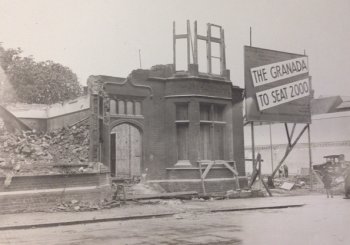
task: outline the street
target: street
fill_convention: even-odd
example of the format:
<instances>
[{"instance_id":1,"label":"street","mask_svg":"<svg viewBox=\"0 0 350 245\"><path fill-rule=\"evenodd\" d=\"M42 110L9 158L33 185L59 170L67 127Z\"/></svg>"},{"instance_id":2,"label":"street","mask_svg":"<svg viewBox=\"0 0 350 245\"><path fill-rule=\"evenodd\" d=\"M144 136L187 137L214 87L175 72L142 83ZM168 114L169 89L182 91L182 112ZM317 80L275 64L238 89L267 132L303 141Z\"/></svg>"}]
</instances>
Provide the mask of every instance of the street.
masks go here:
<instances>
[{"instance_id":1,"label":"street","mask_svg":"<svg viewBox=\"0 0 350 245\"><path fill-rule=\"evenodd\" d=\"M270 200L281 200L302 201L307 205L300 207L245 211L211 213L189 209L175 215L171 217L112 222L104 222L92 224L18 230L0 231L1 244L114 244L315 244L319 245L326 244L350 244L350 237L348 228L350 217L350 201L338 196L328 199L324 196L279 197L275 197ZM236 200L242 202L257 202L257 199ZM212 201L216 204L220 205L220 201ZM38 213L38 215L45 215L45 213Z\"/></svg>"}]
</instances>

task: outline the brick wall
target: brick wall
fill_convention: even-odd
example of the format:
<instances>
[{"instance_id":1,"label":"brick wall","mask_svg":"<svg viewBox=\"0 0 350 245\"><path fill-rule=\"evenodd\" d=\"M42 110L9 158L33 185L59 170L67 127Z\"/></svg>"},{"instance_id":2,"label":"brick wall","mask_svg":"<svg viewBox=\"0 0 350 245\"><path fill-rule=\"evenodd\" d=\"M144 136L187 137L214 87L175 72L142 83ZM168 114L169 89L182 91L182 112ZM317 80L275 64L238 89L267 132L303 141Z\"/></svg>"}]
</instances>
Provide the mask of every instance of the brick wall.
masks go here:
<instances>
[{"instance_id":1,"label":"brick wall","mask_svg":"<svg viewBox=\"0 0 350 245\"><path fill-rule=\"evenodd\" d=\"M85 190L81 190L53 192L37 193L29 193L27 194L23 193L15 195L0 195L0 213L4 214L13 213L23 212L44 211L48 211L57 208L57 204L64 202L68 202L72 200L85 201L85 202L98 203L106 198L110 198L111 191L109 187L101 187L93 189Z\"/></svg>"},{"instance_id":2,"label":"brick wall","mask_svg":"<svg viewBox=\"0 0 350 245\"><path fill-rule=\"evenodd\" d=\"M32 129L34 129L38 131L46 132L47 130L47 119L35 118L20 118L21 121L27 125Z\"/></svg>"},{"instance_id":3,"label":"brick wall","mask_svg":"<svg viewBox=\"0 0 350 245\"><path fill-rule=\"evenodd\" d=\"M110 198L111 192L110 178L109 173L88 173L84 174L64 175L29 176L14 176L11 183L7 188L3 185L5 178L0 178L0 213L9 213L25 211L25 212L36 211L42 211L49 210L56 207L58 203L74 200L97 203L106 198Z\"/></svg>"},{"instance_id":4,"label":"brick wall","mask_svg":"<svg viewBox=\"0 0 350 245\"><path fill-rule=\"evenodd\" d=\"M240 174L244 176L244 151L243 128L242 101L242 89L232 86L231 82L222 78L204 77L199 75L195 77L186 75L180 77L171 73L170 68L165 73L163 69L143 70L139 69L132 72L127 79L121 81L115 78L100 76L90 79L89 88L100 87L91 95L90 154L90 160L98 160L99 129L96 124L98 124L98 102L97 97L105 94L104 100L108 101L109 97L114 98L142 97L142 156L141 171L147 174L147 179L164 179L168 178L166 169L174 166L178 160L176 128L175 103L180 102L189 104L189 114L188 159L193 165L199 158L199 143L200 131L199 122L200 118L199 107L200 103L213 103L225 105L224 119L226 123L224 145L224 160L236 160ZM108 113L103 115L103 120L105 124L103 128L102 147L103 157L102 162L108 166L110 156L110 136L111 124L115 125L115 120L125 120L122 118L114 119ZM152 93L145 93L148 87ZM133 124L132 120L124 122Z\"/></svg>"},{"instance_id":5,"label":"brick wall","mask_svg":"<svg viewBox=\"0 0 350 245\"><path fill-rule=\"evenodd\" d=\"M67 127L86 118L90 116L90 109L85 109L80 111L79 111L54 117L48 118L47 121L47 130L50 131L62 128L63 127Z\"/></svg>"},{"instance_id":6,"label":"brick wall","mask_svg":"<svg viewBox=\"0 0 350 245\"><path fill-rule=\"evenodd\" d=\"M242 94L243 90L239 88L233 88L232 93L233 93L232 98L232 104L233 102L232 111L232 117L233 115L232 123L233 145L233 149L234 159L236 163L237 169L240 175L244 176L245 174L245 165L244 142L244 136L243 113L243 103Z\"/></svg>"},{"instance_id":7,"label":"brick wall","mask_svg":"<svg viewBox=\"0 0 350 245\"><path fill-rule=\"evenodd\" d=\"M167 169L167 179L195 179L200 178L200 175L199 168L184 168L180 169L178 168L175 168L171 169ZM213 167L208 173L206 177L207 179L218 178L231 178L233 177L233 173L228 169L224 167ZM204 168L203 171L204 173Z\"/></svg>"},{"instance_id":8,"label":"brick wall","mask_svg":"<svg viewBox=\"0 0 350 245\"><path fill-rule=\"evenodd\" d=\"M11 184L7 187L4 186L5 177L0 177L0 192L16 191L31 190L50 189L59 188L64 188L84 186L98 186L105 185L109 183L109 173L85 173L83 174L59 175L26 176L14 176L11 181Z\"/></svg>"},{"instance_id":9,"label":"brick wall","mask_svg":"<svg viewBox=\"0 0 350 245\"><path fill-rule=\"evenodd\" d=\"M158 182L159 185L167 191L169 192L190 191L196 191L201 194L203 194L202 184L200 180L196 181L174 181L162 182ZM222 180L210 181L206 180L205 183L206 192L209 194L219 193L222 194L226 193L226 191L230 190L234 190L236 189L236 185L234 180ZM247 187L247 179L243 178L239 179L241 189Z\"/></svg>"}]
</instances>

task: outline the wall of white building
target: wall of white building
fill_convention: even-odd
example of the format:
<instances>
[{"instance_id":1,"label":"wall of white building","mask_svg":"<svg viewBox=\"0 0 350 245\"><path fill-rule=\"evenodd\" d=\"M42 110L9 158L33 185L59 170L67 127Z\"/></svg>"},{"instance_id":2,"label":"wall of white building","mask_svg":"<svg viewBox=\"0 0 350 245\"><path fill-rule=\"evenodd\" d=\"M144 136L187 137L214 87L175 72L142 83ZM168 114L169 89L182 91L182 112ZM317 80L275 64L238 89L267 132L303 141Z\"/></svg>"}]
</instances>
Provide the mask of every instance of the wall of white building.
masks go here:
<instances>
[{"instance_id":1,"label":"wall of white building","mask_svg":"<svg viewBox=\"0 0 350 245\"><path fill-rule=\"evenodd\" d=\"M69 100L62 103L58 103L50 105L34 104L28 104L20 103L10 104L6 105L6 109L8 110L18 118L30 127L37 130L42 131L47 131L53 130L67 126L69 126L89 116L89 112L90 104L88 95L85 95L73 100Z\"/></svg>"},{"instance_id":2,"label":"wall of white building","mask_svg":"<svg viewBox=\"0 0 350 245\"><path fill-rule=\"evenodd\" d=\"M312 163L319 164L324 162L323 156L334 154L344 154L346 160L350 161L350 111L330 113L312 116L311 130L311 135ZM262 172L268 174L272 172L272 165L276 166L283 156L288 142L285 130L284 124L271 124L272 153L271 157L270 136L269 125L255 126L254 131L256 149L256 153L260 153L264 159ZM307 131L303 134L298 143L284 162L288 165L290 173L300 173L301 169L309 167L309 155ZM252 158L251 147L251 129L249 124L244 128L245 134L245 158ZM300 124L295 128L294 139L298 134L305 124ZM251 162L246 162L246 171L251 173ZM292 124L289 125L291 131Z\"/></svg>"}]
</instances>

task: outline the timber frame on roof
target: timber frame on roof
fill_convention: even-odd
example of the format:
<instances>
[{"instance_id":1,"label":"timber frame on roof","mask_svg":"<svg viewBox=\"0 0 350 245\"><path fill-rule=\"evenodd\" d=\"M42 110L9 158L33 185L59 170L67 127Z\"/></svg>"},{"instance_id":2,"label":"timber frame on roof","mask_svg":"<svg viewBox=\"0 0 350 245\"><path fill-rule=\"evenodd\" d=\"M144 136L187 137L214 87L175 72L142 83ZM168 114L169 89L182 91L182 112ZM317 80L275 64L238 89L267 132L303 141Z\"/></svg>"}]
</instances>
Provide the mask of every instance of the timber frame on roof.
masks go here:
<instances>
[{"instance_id":1,"label":"timber frame on roof","mask_svg":"<svg viewBox=\"0 0 350 245\"><path fill-rule=\"evenodd\" d=\"M193 64L198 65L198 40L206 41L206 47L207 53L206 51L207 63L207 74L213 74L212 63L212 59L219 59L220 63L220 75L223 76L225 75L226 65L225 45L224 38L224 31L222 27L218 25L207 23L207 36L199 35L197 32L197 21L194 22L194 37L192 41L192 37L190 23L187 19L187 34L176 34L176 29L175 22L173 22L173 62L175 72L176 70L176 39L187 39L187 65L189 66L191 63L191 52L192 54L192 58ZM212 56L212 43L216 43L219 44L220 52L219 56ZM219 31L220 37L216 37L212 36L212 32L213 28L217 28Z\"/></svg>"}]
</instances>

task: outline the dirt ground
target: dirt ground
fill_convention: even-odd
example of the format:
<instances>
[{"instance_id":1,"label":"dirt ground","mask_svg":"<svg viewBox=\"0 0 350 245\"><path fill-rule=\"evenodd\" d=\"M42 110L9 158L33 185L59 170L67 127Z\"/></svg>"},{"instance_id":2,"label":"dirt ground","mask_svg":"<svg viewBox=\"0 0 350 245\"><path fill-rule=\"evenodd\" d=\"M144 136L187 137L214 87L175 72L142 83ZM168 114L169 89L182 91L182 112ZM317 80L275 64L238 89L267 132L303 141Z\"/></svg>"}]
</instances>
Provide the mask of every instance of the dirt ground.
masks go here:
<instances>
[{"instance_id":1,"label":"dirt ground","mask_svg":"<svg viewBox=\"0 0 350 245\"><path fill-rule=\"evenodd\" d=\"M1 244L89 244L221 244L275 244L342 245L350 244L350 238L348 234L348 222L350 218L349 200L344 200L341 195L329 200L325 195L311 195L307 196L274 197L246 199L207 201L196 200L182 203L164 203L150 206L158 208L158 212L171 210L179 212L172 217L96 223L91 224L32 229L0 231ZM304 206L291 208L212 213L207 211L214 209L246 207L255 207L263 205L279 205L303 202ZM69 214L50 214L38 213L37 220L56 219L52 215L60 216ZM104 217L112 217L117 215L118 209L103 211ZM148 211L149 205L139 207L144 211ZM30 214L26 214L21 218L30 220ZM6 220L6 216L1 216L2 220ZM99 218L96 212L93 217ZM128 214L128 210L124 210L124 214ZM72 219L72 213L67 219ZM15 215L12 219L19 217Z\"/></svg>"}]
</instances>

